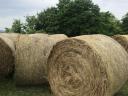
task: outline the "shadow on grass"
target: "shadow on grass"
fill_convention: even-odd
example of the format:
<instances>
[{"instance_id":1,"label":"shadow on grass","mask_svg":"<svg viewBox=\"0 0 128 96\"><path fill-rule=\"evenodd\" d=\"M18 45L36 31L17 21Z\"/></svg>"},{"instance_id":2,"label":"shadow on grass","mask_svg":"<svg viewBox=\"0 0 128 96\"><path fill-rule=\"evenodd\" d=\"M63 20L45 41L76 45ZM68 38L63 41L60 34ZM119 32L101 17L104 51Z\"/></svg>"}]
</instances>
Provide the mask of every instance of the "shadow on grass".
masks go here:
<instances>
[{"instance_id":1,"label":"shadow on grass","mask_svg":"<svg viewBox=\"0 0 128 96\"><path fill-rule=\"evenodd\" d=\"M48 85L40 86L30 86L22 87L24 86L20 87L16 87L14 81L12 80L4 79L6 80L1 80L0 83L0 96L52 96L50 91L50 87Z\"/></svg>"},{"instance_id":2,"label":"shadow on grass","mask_svg":"<svg viewBox=\"0 0 128 96\"><path fill-rule=\"evenodd\" d=\"M128 81L121 89L119 92L114 95L115 96L128 96Z\"/></svg>"},{"instance_id":3,"label":"shadow on grass","mask_svg":"<svg viewBox=\"0 0 128 96\"><path fill-rule=\"evenodd\" d=\"M53 96L50 90L50 89L49 85L46 84L42 86L23 86L17 87L15 86L15 82L12 80L4 79L6 80L1 80L0 83L0 96ZM128 82L127 82L120 91L116 94L113 96L128 96Z\"/></svg>"}]
</instances>

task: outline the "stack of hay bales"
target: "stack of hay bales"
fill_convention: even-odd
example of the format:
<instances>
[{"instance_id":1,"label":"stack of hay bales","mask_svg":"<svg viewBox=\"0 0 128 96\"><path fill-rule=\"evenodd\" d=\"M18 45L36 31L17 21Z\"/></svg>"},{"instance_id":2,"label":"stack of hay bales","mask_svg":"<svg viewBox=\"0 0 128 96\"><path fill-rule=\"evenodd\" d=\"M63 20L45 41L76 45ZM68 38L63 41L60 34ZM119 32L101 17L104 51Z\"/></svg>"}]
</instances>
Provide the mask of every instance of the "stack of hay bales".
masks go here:
<instances>
[{"instance_id":1,"label":"stack of hay bales","mask_svg":"<svg viewBox=\"0 0 128 96\"><path fill-rule=\"evenodd\" d=\"M13 72L14 64L14 56L15 48L14 44L11 40L6 37L2 36L0 36L0 79L6 77L7 77Z\"/></svg>"},{"instance_id":2,"label":"stack of hay bales","mask_svg":"<svg viewBox=\"0 0 128 96\"><path fill-rule=\"evenodd\" d=\"M55 44L55 41L54 41L49 38L51 37L46 34L34 34L30 35L21 35L18 40L16 46L16 61L15 70L16 70L15 74L16 84L19 85L41 85L46 82L47 82L47 60L50 53L54 44ZM65 37L63 38L61 37L60 39L58 36L59 40L66 38Z\"/></svg>"},{"instance_id":3,"label":"stack of hay bales","mask_svg":"<svg viewBox=\"0 0 128 96\"><path fill-rule=\"evenodd\" d=\"M111 96L119 90L128 78L128 54L120 44L111 38L103 35L83 35L85 36L80 36L68 39L62 41L57 43L54 47L49 57L48 62L48 77L51 87L52 90L55 96Z\"/></svg>"}]
</instances>

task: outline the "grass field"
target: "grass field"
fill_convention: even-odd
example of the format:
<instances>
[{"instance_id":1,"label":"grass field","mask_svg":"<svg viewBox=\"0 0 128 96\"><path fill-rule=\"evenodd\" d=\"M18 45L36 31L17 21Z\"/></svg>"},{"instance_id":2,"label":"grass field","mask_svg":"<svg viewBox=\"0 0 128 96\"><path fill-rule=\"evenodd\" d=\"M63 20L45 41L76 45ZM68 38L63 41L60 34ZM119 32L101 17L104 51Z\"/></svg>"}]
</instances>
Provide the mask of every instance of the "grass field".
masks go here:
<instances>
[{"instance_id":1,"label":"grass field","mask_svg":"<svg viewBox=\"0 0 128 96\"><path fill-rule=\"evenodd\" d=\"M122 88L115 96L128 96L128 81Z\"/></svg>"},{"instance_id":2,"label":"grass field","mask_svg":"<svg viewBox=\"0 0 128 96\"><path fill-rule=\"evenodd\" d=\"M42 87L41 86L31 87L16 87L14 81L12 80L3 80L1 81L0 82L0 96L53 96L49 93L51 93L50 90L50 88L46 85Z\"/></svg>"},{"instance_id":3,"label":"grass field","mask_svg":"<svg viewBox=\"0 0 128 96\"><path fill-rule=\"evenodd\" d=\"M50 91L50 89L48 85L35 87L16 87L14 81L12 80L3 80L1 81L0 82L0 96L53 96ZM114 96L128 96L128 84L124 84L126 85Z\"/></svg>"}]
</instances>

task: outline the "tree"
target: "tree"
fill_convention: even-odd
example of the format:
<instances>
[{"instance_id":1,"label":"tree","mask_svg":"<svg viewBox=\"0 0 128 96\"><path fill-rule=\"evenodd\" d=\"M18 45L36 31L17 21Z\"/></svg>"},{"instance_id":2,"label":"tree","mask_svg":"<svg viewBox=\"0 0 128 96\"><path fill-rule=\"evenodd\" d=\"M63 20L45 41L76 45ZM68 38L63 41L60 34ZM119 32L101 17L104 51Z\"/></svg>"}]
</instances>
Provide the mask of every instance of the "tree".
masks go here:
<instances>
[{"instance_id":1,"label":"tree","mask_svg":"<svg viewBox=\"0 0 128 96\"><path fill-rule=\"evenodd\" d=\"M16 20L13 24L12 29L17 32L20 31L22 31L26 33L45 32L51 34L65 34L69 36L75 36L89 34L103 34L107 35L122 34L121 23L120 21L116 19L114 15L109 12L100 12L100 10L99 6L94 4L91 0L59 0L59 2L56 7L52 7L45 10L37 14L37 16L27 16L26 18L26 22L25 24L21 24L20 21ZM122 26L123 30L128 32L127 30L128 30L127 26L128 24L128 14L121 20L123 21Z\"/></svg>"},{"instance_id":2,"label":"tree","mask_svg":"<svg viewBox=\"0 0 128 96\"><path fill-rule=\"evenodd\" d=\"M11 33L11 29L9 28L5 28L5 32L9 33L10 31Z\"/></svg>"},{"instance_id":3,"label":"tree","mask_svg":"<svg viewBox=\"0 0 128 96\"><path fill-rule=\"evenodd\" d=\"M21 21L16 19L17 20L14 20L11 30L16 33L22 33L22 26Z\"/></svg>"},{"instance_id":4,"label":"tree","mask_svg":"<svg viewBox=\"0 0 128 96\"><path fill-rule=\"evenodd\" d=\"M65 34L69 36L74 36L82 34L90 34L99 32L97 30L98 28L96 26L99 22L97 18L100 14L100 10L98 6L93 4L91 0L59 0L59 4L58 2L56 9L55 7L49 8L43 12L42 12L39 14L38 15L39 25L41 25L40 28L44 29L46 32L51 33L60 33Z\"/></svg>"},{"instance_id":5,"label":"tree","mask_svg":"<svg viewBox=\"0 0 128 96\"><path fill-rule=\"evenodd\" d=\"M84 34L95 34L99 31L97 31L97 28L98 30L97 25L99 22L97 18L98 18L100 14L100 10L98 6L93 4L91 0L77 0L71 1L71 0L69 1L71 2L64 4L59 5L61 4L58 4L59 8L59 14L58 12L59 16L59 31L63 33L65 33L69 36L74 36ZM61 0L61 2L62 3L62 1L65 1L63 0ZM62 5L63 7L59 7ZM63 2L64 3L66 3L64 2Z\"/></svg>"},{"instance_id":6,"label":"tree","mask_svg":"<svg viewBox=\"0 0 128 96\"><path fill-rule=\"evenodd\" d=\"M128 12L122 19L122 25L121 26L124 34L128 34Z\"/></svg>"},{"instance_id":7,"label":"tree","mask_svg":"<svg viewBox=\"0 0 128 96\"><path fill-rule=\"evenodd\" d=\"M106 35L110 35L121 34L122 30L121 29L121 25L120 21L116 19L114 15L108 11L109 12L101 12L99 19L100 19L100 23L99 27L98 27L100 32L98 32Z\"/></svg>"},{"instance_id":8,"label":"tree","mask_svg":"<svg viewBox=\"0 0 128 96\"><path fill-rule=\"evenodd\" d=\"M65 6L67 6L70 2L71 4L71 0L59 0L59 3L57 5L58 9L60 9L60 10L65 8Z\"/></svg>"},{"instance_id":9,"label":"tree","mask_svg":"<svg viewBox=\"0 0 128 96\"><path fill-rule=\"evenodd\" d=\"M57 8L53 7L52 7L50 8L49 8L46 10L38 14L37 15L38 20L37 27L38 30L43 30L49 33L57 33L58 29L58 25L59 27L58 22L57 18L59 18L57 16L58 12Z\"/></svg>"},{"instance_id":10,"label":"tree","mask_svg":"<svg viewBox=\"0 0 128 96\"><path fill-rule=\"evenodd\" d=\"M24 31L27 33L35 33L37 30L37 18L34 16L26 16L26 22L23 27Z\"/></svg>"}]
</instances>

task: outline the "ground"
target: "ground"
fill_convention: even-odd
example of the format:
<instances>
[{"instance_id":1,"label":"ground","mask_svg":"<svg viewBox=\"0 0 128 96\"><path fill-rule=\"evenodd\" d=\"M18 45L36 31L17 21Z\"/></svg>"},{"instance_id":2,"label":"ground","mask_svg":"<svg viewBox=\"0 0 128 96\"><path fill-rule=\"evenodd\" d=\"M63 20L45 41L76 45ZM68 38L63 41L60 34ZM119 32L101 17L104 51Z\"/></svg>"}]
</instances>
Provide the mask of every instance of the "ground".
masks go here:
<instances>
[{"instance_id":1,"label":"ground","mask_svg":"<svg viewBox=\"0 0 128 96\"><path fill-rule=\"evenodd\" d=\"M42 87L43 86L29 87L31 86L27 87L22 87L24 86L20 87L16 87L14 81L12 80L3 80L1 81L0 82L0 96L52 96L50 90L49 86L47 85L46 85Z\"/></svg>"},{"instance_id":2,"label":"ground","mask_svg":"<svg viewBox=\"0 0 128 96\"><path fill-rule=\"evenodd\" d=\"M128 96L128 81L121 89L115 96Z\"/></svg>"},{"instance_id":3,"label":"ground","mask_svg":"<svg viewBox=\"0 0 128 96\"><path fill-rule=\"evenodd\" d=\"M16 87L14 81L12 80L6 80L8 79L0 81L0 96L53 96L50 91L50 89L48 85L46 85L42 87L43 86L29 87L22 87L24 86L20 87ZM128 96L128 84L124 84L126 85L124 86L123 87L115 96Z\"/></svg>"}]
</instances>

